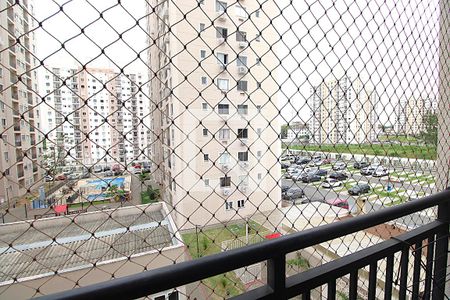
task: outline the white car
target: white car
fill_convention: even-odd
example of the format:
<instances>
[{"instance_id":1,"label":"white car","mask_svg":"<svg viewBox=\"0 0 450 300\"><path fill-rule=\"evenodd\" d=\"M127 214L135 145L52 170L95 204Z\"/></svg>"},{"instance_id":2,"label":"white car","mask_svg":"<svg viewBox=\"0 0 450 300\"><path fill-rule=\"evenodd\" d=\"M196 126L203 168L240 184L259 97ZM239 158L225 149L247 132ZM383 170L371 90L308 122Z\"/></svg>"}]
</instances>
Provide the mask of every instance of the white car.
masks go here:
<instances>
[{"instance_id":1,"label":"white car","mask_svg":"<svg viewBox=\"0 0 450 300\"><path fill-rule=\"evenodd\" d=\"M322 187L325 188L333 188L342 186L343 182L332 178L328 178L322 183Z\"/></svg>"},{"instance_id":2,"label":"white car","mask_svg":"<svg viewBox=\"0 0 450 300\"><path fill-rule=\"evenodd\" d=\"M389 174L388 170L386 168L379 166L381 167L377 167L373 173L373 175L371 176L378 177L388 176Z\"/></svg>"}]
</instances>

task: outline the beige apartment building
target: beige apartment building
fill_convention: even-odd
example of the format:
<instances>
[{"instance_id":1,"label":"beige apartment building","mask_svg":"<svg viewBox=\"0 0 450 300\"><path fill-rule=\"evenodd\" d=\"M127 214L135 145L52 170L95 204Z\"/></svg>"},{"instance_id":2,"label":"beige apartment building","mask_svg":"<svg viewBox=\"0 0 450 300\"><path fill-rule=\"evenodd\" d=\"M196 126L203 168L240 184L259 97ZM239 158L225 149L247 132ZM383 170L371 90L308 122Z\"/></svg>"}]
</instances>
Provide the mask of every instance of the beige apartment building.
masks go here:
<instances>
[{"instance_id":1,"label":"beige apartment building","mask_svg":"<svg viewBox=\"0 0 450 300\"><path fill-rule=\"evenodd\" d=\"M395 124L397 134L415 135L419 134L425 130L425 116L429 113L435 114L437 110L437 101L429 98L423 97L412 97L408 98L404 98L400 100L396 108L396 115L397 121Z\"/></svg>"},{"instance_id":2,"label":"beige apartment building","mask_svg":"<svg viewBox=\"0 0 450 300\"><path fill-rule=\"evenodd\" d=\"M0 1L0 50L0 102L0 168L5 172L0 178L0 205L13 205L15 201L29 190L33 190L39 187L38 181L42 178L40 163L40 157L42 153L42 136L40 132L40 111L36 106L39 102L37 92L37 76L35 68L39 63L32 54L36 52L34 32L30 32L36 25L32 17L33 7L31 1L21 1L21 5L13 5L16 1Z\"/></svg>"},{"instance_id":3,"label":"beige apartment building","mask_svg":"<svg viewBox=\"0 0 450 300\"><path fill-rule=\"evenodd\" d=\"M47 137L49 164L81 165L88 166L95 164L110 166L119 163L123 165L136 161L149 160L148 133L150 125L149 106L146 75L138 73L122 74L106 68L88 68L84 69L48 67L41 73L40 92L46 103L42 109L42 118L43 130Z\"/></svg>"},{"instance_id":4,"label":"beige apartment building","mask_svg":"<svg viewBox=\"0 0 450 300\"><path fill-rule=\"evenodd\" d=\"M280 204L280 189L277 185L281 175L277 160L281 151L279 136L278 111L276 93L278 86L274 79L277 61L271 48L279 36L271 25L270 12L276 13L274 1L267 1L262 4L252 1L207 0L197 1L171 0L153 0L148 4L149 57L151 87L152 137L153 173L156 181L161 185L162 197L173 209L174 218L179 228L189 228L244 218L258 211L273 210Z\"/></svg>"},{"instance_id":5,"label":"beige apartment building","mask_svg":"<svg viewBox=\"0 0 450 300\"><path fill-rule=\"evenodd\" d=\"M325 144L352 144L369 143L375 139L376 120L376 107L377 97L375 92L370 89L358 78L353 80L349 77L345 76L339 79L328 80L317 86L311 88L311 96L307 103L311 109L309 123L309 128L312 133L312 143Z\"/></svg>"}]
</instances>

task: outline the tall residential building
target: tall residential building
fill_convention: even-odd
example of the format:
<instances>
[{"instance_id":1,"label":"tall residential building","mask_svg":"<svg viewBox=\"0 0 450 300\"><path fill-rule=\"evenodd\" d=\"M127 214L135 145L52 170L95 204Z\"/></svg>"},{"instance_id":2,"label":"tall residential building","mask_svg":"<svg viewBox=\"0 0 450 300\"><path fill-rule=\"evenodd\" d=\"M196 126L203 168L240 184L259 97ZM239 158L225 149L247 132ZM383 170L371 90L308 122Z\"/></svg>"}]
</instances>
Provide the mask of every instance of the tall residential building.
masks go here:
<instances>
[{"instance_id":1,"label":"tall residential building","mask_svg":"<svg viewBox=\"0 0 450 300\"><path fill-rule=\"evenodd\" d=\"M40 133L39 110L37 106L39 99L37 93L37 75L34 69L39 63L34 57L35 49L35 32L30 32L36 25L32 16L33 8L29 1L21 1L21 5L14 5L14 1L8 1L0 1L0 24L1 28L0 33L0 87L0 133L1 137L0 144L0 168L5 171L0 177L0 204L8 202L12 205L12 201L26 194L28 190L33 190L39 187L38 181L42 178L40 163L40 157L42 153L42 137Z\"/></svg>"},{"instance_id":2,"label":"tall residential building","mask_svg":"<svg viewBox=\"0 0 450 300\"><path fill-rule=\"evenodd\" d=\"M436 100L424 97L411 97L407 99L405 98L400 100L396 108L396 121L395 125L397 134L415 135L420 133L425 130L424 118L427 113L435 113L437 109L437 102Z\"/></svg>"},{"instance_id":3,"label":"tall residential building","mask_svg":"<svg viewBox=\"0 0 450 300\"><path fill-rule=\"evenodd\" d=\"M309 127L312 133L312 142L322 144L355 144L371 142L375 139L376 117L376 93L365 87L363 83L358 79L353 80L349 77L344 77L338 80L335 79L324 82L318 86L311 88L311 98L307 101L311 111L309 122Z\"/></svg>"},{"instance_id":4,"label":"tall residential building","mask_svg":"<svg viewBox=\"0 0 450 300\"><path fill-rule=\"evenodd\" d=\"M291 122L288 124L289 128L287 130L287 136L286 140L289 141L309 141L311 138L311 132L309 128L308 124L302 121L294 121L296 122Z\"/></svg>"},{"instance_id":5,"label":"tall residential building","mask_svg":"<svg viewBox=\"0 0 450 300\"><path fill-rule=\"evenodd\" d=\"M70 165L79 164L90 166L97 163L110 165L115 163L128 164L137 160L149 160L148 131L150 125L149 104L145 89L147 79L141 74L127 74L117 73L110 69L102 69L88 68L84 70L67 68L51 68L43 72L41 82L41 94L46 104L43 108L42 117L44 131L47 135L47 146L51 160Z\"/></svg>"},{"instance_id":6,"label":"tall residential building","mask_svg":"<svg viewBox=\"0 0 450 300\"><path fill-rule=\"evenodd\" d=\"M271 13L276 11L274 1L267 1L261 4L254 1L215 1L153 0L148 4L149 20L149 58L151 87L152 135L153 174L156 181L161 185L162 197L173 209L174 218L179 227L186 228L240 219L259 211L272 210L279 205L281 192L277 185L281 175L277 160L281 152L276 94L278 87L273 76L278 63L271 48L279 36L271 25Z\"/></svg>"}]
</instances>

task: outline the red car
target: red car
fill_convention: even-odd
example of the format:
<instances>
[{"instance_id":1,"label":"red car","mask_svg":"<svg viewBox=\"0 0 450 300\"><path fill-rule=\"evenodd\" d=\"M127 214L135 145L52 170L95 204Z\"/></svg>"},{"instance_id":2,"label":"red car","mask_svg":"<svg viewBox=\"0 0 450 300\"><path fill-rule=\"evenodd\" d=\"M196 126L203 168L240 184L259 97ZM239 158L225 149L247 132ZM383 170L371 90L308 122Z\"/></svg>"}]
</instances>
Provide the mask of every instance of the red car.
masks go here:
<instances>
[{"instance_id":1,"label":"red car","mask_svg":"<svg viewBox=\"0 0 450 300\"><path fill-rule=\"evenodd\" d=\"M330 205L346 209L348 210L349 209L349 205L347 200L338 198L334 198L336 199L329 199L325 201Z\"/></svg>"},{"instance_id":2,"label":"red car","mask_svg":"<svg viewBox=\"0 0 450 300\"><path fill-rule=\"evenodd\" d=\"M66 175L62 174L57 176L56 176L55 180L59 181L63 181L67 179Z\"/></svg>"}]
</instances>

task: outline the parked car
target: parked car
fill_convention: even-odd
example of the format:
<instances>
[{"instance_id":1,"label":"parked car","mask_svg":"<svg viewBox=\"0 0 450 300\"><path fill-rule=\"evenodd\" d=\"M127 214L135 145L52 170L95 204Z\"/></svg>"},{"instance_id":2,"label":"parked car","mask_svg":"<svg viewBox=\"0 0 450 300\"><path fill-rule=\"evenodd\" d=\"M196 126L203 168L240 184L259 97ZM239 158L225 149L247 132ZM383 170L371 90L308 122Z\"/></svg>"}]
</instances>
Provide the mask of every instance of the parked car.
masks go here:
<instances>
[{"instance_id":1,"label":"parked car","mask_svg":"<svg viewBox=\"0 0 450 300\"><path fill-rule=\"evenodd\" d=\"M287 169L287 172L290 173L291 173L299 169L301 167L295 164L291 164Z\"/></svg>"},{"instance_id":2,"label":"parked car","mask_svg":"<svg viewBox=\"0 0 450 300\"><path fill-rule=\"evenodd\" d=\"M287 179L292 179L297 176L298 176L299 173L303 171L299 169L295 169L290 172L289 171L285 173L284 177Z\"/></svg>"},{"instance_id":3,"label":"parked car","mask_svg":"<svg viewBox=\"0 0 450 300\"><path fill-rule=\"evenodd\" d=\"M334 198L336 199L330 199L325 201L330 205L335 206L346 209L349 209L349 205L347 200L338 198Z\"/></svg>"},{"instance_id":4,"label":"parked car","mask_svg":"<svg viewBox=\"0 0 450 300\"><path fill-rule=\"evenodd\" d=\"M354 168L359 169L365 168L369 166L369 163L365 161L361 161L359 162L355 162L353 165Z\"/></svg>"},{"instance_id":5,"label":"parked car","mask_svg":"<svg viewBox=\"0 0 450 300\"><path fill-rule=\"evenodd\" d=\"M321 169L316 169L318 170L314 170L309 173L312 174L323 177L327 175L329 173L325 170Z\"/></svg>"},{"instance_id":6,"label":"parked car","mask_svg":"<svg viewBox=\"0 0 450 300\"><path fill-rule=\"evenodd\" d=\"M333 159L327 158L326 158L322 160L322 163L323 165L327 164L331 164L332 160Z\"/></svg>"},{"instance_id":7,"label":"parked car","mask_svg":"<svg viewBox=\"0 0 450 300\"><path fill-rule=\"evenodd\" d=\"M321 177L317 175L313 174L308 174L306 175L301 178L302 182L306 183L317 182L321 181Z\"/></svg>"},{"instance_id":8,"label":"parked car","mask_svg":"<svg viewBox=\"0 0 450 300\"><path fill-rule=\"evenodd\" d=\"M286 200L292 200L304 197L304 192L302 189L295 187L293 187L286 191L282 196L283 199Z\"/></svg>"},{"instance_id":9,"label":"parked car","mask_svg":"<svg viewBox=\"0 0 450 300\"><path fill-rule=\"evenodd\" d=\"M370 187L368 184L357 184L348 190L348 193L351 195L360 195L369 192L371 188Z\"/></svg>"},{"instance_id":10,"label":"parked car","mask_svg":"<svg viewBox=\"0 0 450 300\"><path fill-rule=\"evenodd\" d=\"M81 173L71 173L73 174L70 174L66 177L70 180L75 180L81 178Z\"/></svg>"},{"instance_id":11,"label":"parked car","mask_svg":"<svg viewBox=\"0 0 450 300\"><path fill-rule=\"evenodd\" d=\"M286 185L282 185L281 188L281 192L284 193L288 191L291 187L292 186Z\"/></svg>"},{"instance_id":12,"label":"parked car","mask_svg":"<svg viewBox=\"0 0 450 300\"><path fill-rule=\"evenodd\" d=\"M333 166L332 169L335 171L345 170L347 166L345 162L341 161L337 161Z\"/></svg>"},{"instance_id":13,"label":"parked car","mask_svg":"<svg viewBox=\"0 0 450 300\"><path fill-rule=\"evenodd\" d=\"M140 174L142 173L142 169L139 167L140 168L136 168L136 166L131 168L133 169L131 170L132 174Z\"/></svg>"},{"instance_id":14,"label":"parked car","mask_svg":"<svg viewBox=\"0 0 450 300\"><path fill-rule=\"evenodd\" d=\"M106 177L110 177L114 176L114 172L110 170L103 173L105 174L102 174Z\"/></svg>"},{"instance_id":15,"label":"parked car","mask_svg":"<svg viewBox=\"0 0 450 300\"><path fill-rule=\"evenodd\" d=\"M325 188L333 188L342 186L342 182L336 179L331 178L327 178L322 184L322 187Z\"/></svg>"},{"instance_id":16,"label":"parked car","mask_svg":"<svg viewBox=\"0 0 450 300\"><path fill-rule=\"evenodd\" d=\"M103 172L103 167L99 165L95 165L93 169L93 173L98 173Z\"/></svg>"},{"instance_id":17,"label":"parked car","mask_svg":"<svg viewBox=\"0 0 450 300\"><path fill-rule=\"evenodd\" d=\"M59 174L61 175L56 176L55 180L60 181L62 181L67 180L67 176L63 174Z\"/></svg>"},{"instance_id":18,"label":"parked car","mask_svg":"<svg viewBox=\"0 0 450 300\"><path fill-rule=\"evenodd\" d=\"M281 158L282 163L284 161L294 162L296 158L295 155L291 155L289 154L287 155L286 155L282 157Z\"/></svg>"},{"instance_id":19,"label":"parked car","mask_svg":"<svg viewBox=\"0 0 450 300\"><path fill-rule=\"evenodd\" d=\"M303 157L300 157L296 159L295 163L299 165L303 165L308 164L311 160L311 159Z\"/></svg>"},{"instance_id":20,"label":"parked car","mask_svg":"<svg viewBox=\"0 0 450 300\"><path fill-rule=\"evenodd\" d=\"M45 178L45 182L50 182L54 180L54 178L50 175L46 175Z\"/></svg>"},{"instance_id":21,"label":"parked car","mask_svg":"<svg viewBox=\"0 0 450 300\"><path fill-rule=\"evenodd\" d=\"M300 171L294 174L293 175L291 179L295 182L296 181L302 181L302 178L308 174L308 172L304 170L298 170Z\"/></svg>"},{"instance_id":22,"label":"parked car","mask_svg":"<svg viewBox=\"0 0 450 300\"><path fill-rule=\"evenodd\" d=\"M389 175L389 173L387 169L381 166L380 166L373 172L372 176L377 177L381 177Z\"/></svg>"},{"instance_id":23,"label":"parked car","mask_svg":"<svg viewBox=\"0 0 450 300\"><path fill-rule=\"evenodd\" d=\"M348 179L348 175L344 173L340 172L334 172L329 175L329 178L338 180L340 181Z\"/></svg>"},{"instance_id":24,"label":"parked car","mask_svg":"<svg viewBox=\"0 0 450 300\"><path fill-rule=\"evenodd\" d=\"M281 165L281 169L288 169L290 165L286 163L282 162Z\"/></svg>"}]
</instances>

